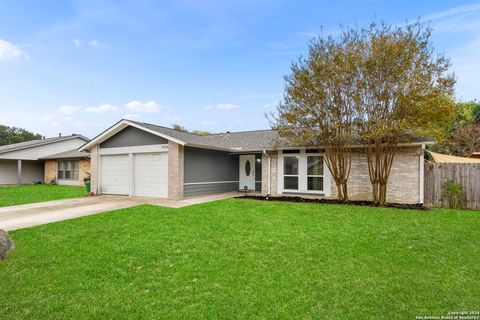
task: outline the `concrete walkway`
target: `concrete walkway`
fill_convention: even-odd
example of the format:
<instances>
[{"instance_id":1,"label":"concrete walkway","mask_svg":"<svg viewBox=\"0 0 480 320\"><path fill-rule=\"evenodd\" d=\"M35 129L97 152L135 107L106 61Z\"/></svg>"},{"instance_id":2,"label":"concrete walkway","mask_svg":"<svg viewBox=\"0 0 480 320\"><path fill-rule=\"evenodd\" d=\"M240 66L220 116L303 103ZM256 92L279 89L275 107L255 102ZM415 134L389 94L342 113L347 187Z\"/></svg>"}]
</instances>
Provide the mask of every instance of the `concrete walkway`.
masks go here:
<instances>
[{"instance_id":1,"label":"concrete walkway","mask_svg":"<svg viewBox=\"0 0 480 320\"><path fill-rule=\"evenodd\" d=\"M180 200L174 200L138 197L116 196L101 195L101 196L68 199L42 202L23 205L3 207L0 208L0 228L8 231L30 227L95 214L108 211L146 204L176 208L234 197L240 194L232 191L231 193L227 193L204 196L193 197Z\"/></svg>"}]
</instances>

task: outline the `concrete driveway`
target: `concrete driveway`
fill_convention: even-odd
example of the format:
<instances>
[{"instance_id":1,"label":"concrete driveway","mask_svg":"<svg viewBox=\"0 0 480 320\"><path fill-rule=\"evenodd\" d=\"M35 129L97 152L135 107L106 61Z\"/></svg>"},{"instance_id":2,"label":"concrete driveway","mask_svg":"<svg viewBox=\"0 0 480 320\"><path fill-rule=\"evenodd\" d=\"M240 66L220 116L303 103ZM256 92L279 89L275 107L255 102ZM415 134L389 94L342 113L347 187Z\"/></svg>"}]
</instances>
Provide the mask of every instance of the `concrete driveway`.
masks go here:
<instances>
[{"instance_id":1,"label":"concrete driveway","mask_svg":"<svg viewBox=\"0 0 480 320\"><path fill-rule=\"evenodd\" d=\"M148 204L176 208L223 199L235 197L239 193L233 192L205 196L195 197L179 200L175 200L135 197L119 196L110 196L104 195L92 197L78 198L50 201L16 206L0 207L0 228L9 231L19 229L90 215L108 211L130 207L143 204Z\"/></svg>"}]
</instances>

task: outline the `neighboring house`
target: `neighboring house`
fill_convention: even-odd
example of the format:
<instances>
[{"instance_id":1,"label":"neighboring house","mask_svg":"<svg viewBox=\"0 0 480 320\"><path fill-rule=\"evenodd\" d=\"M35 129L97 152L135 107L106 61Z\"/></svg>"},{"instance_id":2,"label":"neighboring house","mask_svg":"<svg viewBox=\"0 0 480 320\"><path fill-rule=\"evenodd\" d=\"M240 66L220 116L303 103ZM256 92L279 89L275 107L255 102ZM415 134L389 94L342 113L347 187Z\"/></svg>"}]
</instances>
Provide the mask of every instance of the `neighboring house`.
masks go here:
<instances>
[{"instance_id":1,"label":"neighboring house","mask_svg":"<svg viewBox=\"0 0 480 320\"><path fill-rule=\"evenodd\" d=\"M90 173L90 153L78 151L78 147L71 150L45 157L40 160L44 160L44 179L45 183L49 183L53 182L64 185L84 185L84 180Z\"/></svg>"},{"instance_id":2,"label":"neighboring house","mask_svg":"<svg viewBox=\"0 0 480 320\"><path fill-rule=\"evenodd\" d=\"M76 150L90 140L85 137L75 134L75 135L55 137L1 146L0 147L0 185L17 184L29 184L43 182L50 183L44 179L45 167L45 162L43 158L56 154L72 150Z\"/></svg>"},{"instance_id":3,"label":"neighboring house","mask_svg":"<svg viewBox=\"0 0 480 320\"><path fill-rule=\"evenodd\" d=\"M432 157L433 161L437 163L480 163L480 158L471 157L471 156L467 157L463 157L448 155L438 153L428 150L428 151Z\"/></svg>"},{"instance_id":4,"label":"neighboring house","mask_svg":"<svg viewBox=\"0 0 480 320\"><path fill-rule=\"evenodd\" d=\"M88 150L91 154L92 191L101 194L111 194L179 199L190 196L248 189L271 195L304 195L324 197L336 197L336 187L325 164L321 150L298 147L283 148L275 145L276 132L267 130L201 135L194 134L160 126L128 120L121 120L80 148L80 151ZM423 157L425 145L433 141L418 141L413 143L402 145L395 158L389 181L387 198L388 202L413 203L423 203ZM366 155L360 146L355 148L352 157L352 167L348 186L350 199L371 199L371 192Z\"/></svg>"}]
</instances>

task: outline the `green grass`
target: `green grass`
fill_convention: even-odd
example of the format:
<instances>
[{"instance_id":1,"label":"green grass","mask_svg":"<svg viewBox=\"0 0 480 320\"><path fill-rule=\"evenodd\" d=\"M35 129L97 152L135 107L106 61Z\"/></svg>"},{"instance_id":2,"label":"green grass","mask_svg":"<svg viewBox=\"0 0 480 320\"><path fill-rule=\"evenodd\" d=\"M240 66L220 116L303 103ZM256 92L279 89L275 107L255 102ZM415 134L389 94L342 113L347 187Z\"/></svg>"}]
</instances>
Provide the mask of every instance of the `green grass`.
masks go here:
<instances>
[{"instance_id":1,"label":"green grass","mask_svg":"<svg viewBox=\"0 0 480 320\"><path fill-rule=\"evenodd\" d=\"M266 202L262 201L231 199L178 209L142 206L11 232L17 248L7 259L0 263L0 319L160 319L184 318L201 319L268 319L414 319L416 315L444 315L451 311L480 310L480 212L447 210L420 211L346 206Z\"/></svg>"},{"instance_id":2,"label":"green grass","mask_svg":"<svg viewBox=\"0 0 480 320\"><path fill-rule=\"evenodd\" d=\"M0 207L32 203L70 198L80 197L85 195L86 191L85 187L60 185L21 185L19 186L4 186L0 187Z\"/></svg>"}]
</instances>

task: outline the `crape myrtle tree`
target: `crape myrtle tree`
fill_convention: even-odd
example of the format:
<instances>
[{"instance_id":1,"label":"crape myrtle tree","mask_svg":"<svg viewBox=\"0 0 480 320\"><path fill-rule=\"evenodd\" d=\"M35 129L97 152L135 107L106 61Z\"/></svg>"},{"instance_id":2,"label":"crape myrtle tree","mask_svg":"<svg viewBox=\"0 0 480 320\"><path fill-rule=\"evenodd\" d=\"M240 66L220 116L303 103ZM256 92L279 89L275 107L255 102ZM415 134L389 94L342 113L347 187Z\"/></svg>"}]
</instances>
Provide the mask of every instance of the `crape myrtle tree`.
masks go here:
<instances>
[{"instance_id":1,"label":"crape myrtle tree","mask_svg":"<svg viewBox=\"0 0 480 320\"><path fill-rule=\"evenodd\" d=\"M455 79L449 72L450 61L442 55L435 54L430 40L431 30L419 22L402 26L372 25L367 29L351 30L353 40L361 47L358 63L358 93L360 100L356 106L356 126L367 156L369 174L373 192L372 197L374 202L381 205L386 204L387 186L394 158L400 144L410 142L417 137L431 136L442 140L445 129L455 117L456 112L453 98Z\"/></svg>"},{"instance_id":2,"label":"crape myrtle tree","mask_svg":"<svg viewBox=\"0 0 480 320\"><path fill-rule=\"evenodd\" d=\"M451 62L442 55L435 55L430 41L431 29L418 22L404 26L370 25L369 29L345 28L338 38L320 36L311 42L308 56L292 64L290 75L286 76L284 99L278 106L276 114L271 115L273 127L292 144L322 147L325 152L325 161L337 186L339 199L348 200L347 182L351 165L351 149L354 144L361 145L365 149L372 188L372 200L378 204L386 204L387 185L394 158L400 144L410 142L416 137L432 136L440 140L456 114L453 98L454 78L448 71Z\"/></svg>"},{"instance_id":3,"label":"crape myrtle tree","mask_svg":"<svg viewBox=\"0 0 480 320\"><path fill-rule=\"evenodd\" d=\"M344 32L339 41L331 37L319 37L311 41L308 56L291 65L291 74L285 77L286 84L283 102L277 106L277 112L271 115L272 125L278 131L279 135L295 145L302 145L320 148L324 150L326 164L336 184L339 201L348 201L348 194L347 183L351 166L351 149L353 142L353 122L355 118L356 81L358 81L355 59L358 54L358 48L352 45L353 40L349 32Z\"/></svg>"}]
</instances>

